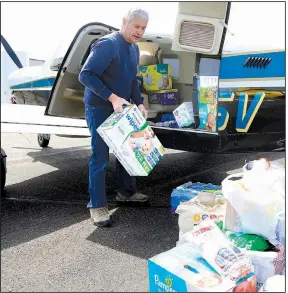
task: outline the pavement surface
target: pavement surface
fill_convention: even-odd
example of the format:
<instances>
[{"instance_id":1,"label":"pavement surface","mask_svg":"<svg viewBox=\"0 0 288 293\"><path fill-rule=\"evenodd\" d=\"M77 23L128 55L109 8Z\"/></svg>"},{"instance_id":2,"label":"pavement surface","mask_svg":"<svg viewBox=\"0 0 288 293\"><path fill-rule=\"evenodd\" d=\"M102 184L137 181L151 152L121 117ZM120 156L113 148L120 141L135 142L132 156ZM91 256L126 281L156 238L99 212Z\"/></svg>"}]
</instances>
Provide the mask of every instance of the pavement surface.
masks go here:
<instances>
[{"instance_id":1,"label":"pavement surface","mask_svg":"<svg viewBox=\"0 0 288 293\"><path fill-rule=\"evenodd\" d=\"M174 188L189 181L218 184L228 175L239 172L247 160L265 157L285 165L285 153L269 153L218 155L207 155L169 150L161 161L148 177L137 178L137 186L140 191L150 196L150 205L138 206L117 205L114 200L115 196L115 158L111 153L107 176L109 209L115 224L111 229L103 229L93 226L86 206L89 199L88 190L88 166L90 150L90 138L63 138L52 135L48 149L38 146L36 135L9 134L1 133L1 147L7 152L7 180L5 194L1 196L1 291L26 292L46 291L85 292L117 291L124 292L148 292L148 281L147 260L153 256L174 247L178 237L177 215L172 215L169 210L170 194Z\"/></svg>"}]
</instances>

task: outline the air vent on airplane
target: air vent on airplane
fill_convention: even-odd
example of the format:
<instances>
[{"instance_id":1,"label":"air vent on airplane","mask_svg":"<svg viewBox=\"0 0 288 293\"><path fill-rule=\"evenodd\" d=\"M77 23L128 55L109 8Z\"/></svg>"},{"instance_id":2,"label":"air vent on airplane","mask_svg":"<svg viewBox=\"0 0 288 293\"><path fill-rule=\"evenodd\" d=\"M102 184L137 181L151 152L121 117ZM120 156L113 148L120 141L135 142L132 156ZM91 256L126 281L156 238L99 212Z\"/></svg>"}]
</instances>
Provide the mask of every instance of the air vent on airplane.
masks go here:
<instances>
[{"instance_id":1,"label":"air vent on airplane","mask_svg":"<svg viewBox=\"0 0 288 293\"><path fill-rule=\"evenodd\" d=\"M245 62L243 66L243 67L254 68L266 69L266 68L268 65L272 60L272 58L254 57L248 57Z\"/></svg>"},{"instance_id":2,"label":"air vent on airplane","mask_svg":"<svg viewBox=\"0 0 288 293\"><path fill-rule=\"evenodd\" d=\"M208 50L212 48L213 46L214 41L215 29L214 25L207 23L201 23L189 21L184 21L181 26L179 42L181 45L204 49Z\"/></svg>"}]
</instances>

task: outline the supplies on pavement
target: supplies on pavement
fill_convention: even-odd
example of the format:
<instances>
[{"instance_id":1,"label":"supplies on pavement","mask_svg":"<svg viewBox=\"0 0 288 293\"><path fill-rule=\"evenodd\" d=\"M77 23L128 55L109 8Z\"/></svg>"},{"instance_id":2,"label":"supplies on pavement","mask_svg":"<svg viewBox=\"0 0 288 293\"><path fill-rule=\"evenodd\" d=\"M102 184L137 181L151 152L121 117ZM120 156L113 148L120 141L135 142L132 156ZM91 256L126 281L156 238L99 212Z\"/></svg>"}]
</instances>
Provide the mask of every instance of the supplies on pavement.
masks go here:
<instances>
[{"instance_id":1,"label":"supplies on pavement","mask_svg":"<svg viewBox=\"0 0 288 293\"><path fill-rule=\"evenodd\" d=\"M237 282L255 271L251 262L251 261L244 251L233 245L231 241L229 241L214 222L210 219L206 219L196 226L190 231L185 233L179 237L178 245L186 243L192 243L197 251L222 277L227 278L235 282Z\"/></svg>"},{"instance_id":2,"label":"supplies on pavement","mask_svg":"<svg viewBox=\"0 0 288 293\"><path fill-rule=\"evenodd\" d=\"M103 139L130 175L137 176L147 176L153 169L163 156L165 151L161 143L155 135L152 129L139 110L135 105L131 105L124 108L123 112L119 113L113 113L97 130Z\"/></svg>"},{"instance_id":3,"label":"supplies on pavement","mask_svg":"<svg viewBox=\"0 0 288 293\"><path fill-rule=\"evenodd\" d=\"M222 191L224 196L229 202L227 209L226 219L224 228L231 231L254 234L265 237L271 243L275 245L280 242L276 238L283 238L283 215L281 220L280 215L282 214L285 206L284 196L285 192L283 181L282 170L274 168L272 164L267 164L266 160L259 160L251 170L236 174L230 175L222 182Z\"/></svg>"},{"instance_id":4,"label":"supplies on pavement","mask_svg":"<svg viewBox=\"0 0 288 293\"><path fill-rule=\"evenodd\" d=\"M274 246L272 245L266 240L262 237L258 235L250 234L235 233L230 231L226 231L225 234L231 241L234 245L240 248L245 248L246 250L257 251L266 251L266 250L274 248Z\"/></svg>"},{"instance_id":5,"label":"supplies on pavement","mask_svg":"<svg viewBox=\"0 0 288 293\"><path fill-rule=\"evenodd\" d=\"M223 223L225 217L227 200L223 198L222 194L220 190L214 189L212 183L209 187L213 189L206 188L210 185L208 183L205 188L200 182L196 184L187 185L192 189L187 188L183 190L177 190L173 193L172 192L171 203L173 198L180 191L180 196L173 201L179 200L173 205L179 204L178 205L175 212L179 215L178 219L179 231L179 236L184 233L189 231L193 229L193 227L199 224L207 218L209 218L214 221L222 221ZM187 194L194 197L186 201L182 201L187 199L187 195L181 196L181 191L183 192L184 190L188 190ZM178 203L180 199L182 202Z\"/></svg>"},{"instance_id":6,"label":"supplies on pavement","mask_svg":"<svg viewBox=\"0 0 288 293\"><path fill-rule=\"evenodd\" d=\"M152 292L233 292L255 292L256 287L255 278L252 271L244 276L246 277L236 282L228 278L223 277L211 263L201 255L193 243L185 243L160 254L149 259L148 263L149 285L149 291Z\"/></svg>"},{"instance_id":7,"label":"supplies on pavement","mask_svg":"<svg viewBox=\"0 0 288 293\"><path fill-rule=\"evenodd\" d=\"M203 194L214 194L216 198L221 198L223 197L221 187L222 186L210 184L196 183L188 182L178 187L172 191L170 204L171 208L171 212L175 212L177 208L180 203L186 202L194 198L198 195Z\"/></svg>"},{"instance_id":8,"label":"supplies on pavement","mask_svg":"<svg viewBox=\"0 0 288 293\"><path fill-rule=\"evenodd\" d=\"M247 162L243 168L243 172L227 176L220 186L215 185L189 182L174 189L171 195L171 212L178 214L179 236L176 247L154 257L149 260L149 280L151 292L228 292L284 292L285 286L285 195L285 168L279 164L263 159Z\"/></svg>"}]
</instances>

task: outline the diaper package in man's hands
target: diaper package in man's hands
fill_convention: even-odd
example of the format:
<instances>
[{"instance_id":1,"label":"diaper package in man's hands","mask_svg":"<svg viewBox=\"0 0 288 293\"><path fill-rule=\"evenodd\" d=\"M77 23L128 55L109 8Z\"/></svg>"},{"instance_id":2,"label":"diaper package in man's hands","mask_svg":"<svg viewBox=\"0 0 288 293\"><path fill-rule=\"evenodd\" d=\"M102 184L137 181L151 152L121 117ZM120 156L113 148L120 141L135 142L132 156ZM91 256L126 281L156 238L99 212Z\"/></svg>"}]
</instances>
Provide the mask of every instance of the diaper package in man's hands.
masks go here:
<instances>
[{"instance_id":1,"label":"diaper package in man's hands","mask_svg":"<svg viewBox=\"0 0 288 293\"><path fill-rule=\"evenodd\" d=\"M164 148L139 110L136 105L124 107L123 113L114 113L109 117L104 122L97 130L100 135L127 171L132 176L146 176L150 174L152 170L160 160L164 154Z\"/></svg>"}]
</instances>

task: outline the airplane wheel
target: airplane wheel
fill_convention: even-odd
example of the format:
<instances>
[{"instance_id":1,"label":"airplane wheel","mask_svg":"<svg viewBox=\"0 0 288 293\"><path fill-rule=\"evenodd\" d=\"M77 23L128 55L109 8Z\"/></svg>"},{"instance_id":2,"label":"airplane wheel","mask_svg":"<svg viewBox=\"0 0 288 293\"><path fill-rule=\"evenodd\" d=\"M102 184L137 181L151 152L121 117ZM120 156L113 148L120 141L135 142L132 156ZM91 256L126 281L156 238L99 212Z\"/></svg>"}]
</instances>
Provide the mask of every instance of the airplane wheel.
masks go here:
<instances>
[{"instance_id":1,"label":"airplane wheel","mask_svg":"<svg viewBox=\"0 0 288 293\"><path fill-rule=\"evenodd\" d=\"M46 134L38 134L38 143L40 147L47 147L49 143L50 139L50 135Z\"/></svg>"},{"instance_id":2,"label":"airplane wheel","mask_svg":"<svg viewBox=\"0 0 288 293\"><path fill-rule=\"evenodd\" d=\"M6 181L6 170L3 159L1 159L1 194L4 190L4 189Z\"/></svg>"}]
</instances>

